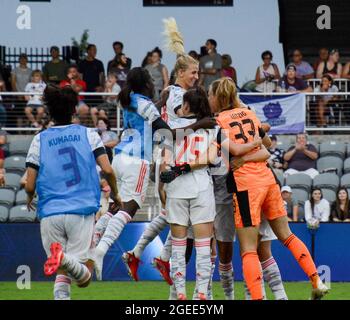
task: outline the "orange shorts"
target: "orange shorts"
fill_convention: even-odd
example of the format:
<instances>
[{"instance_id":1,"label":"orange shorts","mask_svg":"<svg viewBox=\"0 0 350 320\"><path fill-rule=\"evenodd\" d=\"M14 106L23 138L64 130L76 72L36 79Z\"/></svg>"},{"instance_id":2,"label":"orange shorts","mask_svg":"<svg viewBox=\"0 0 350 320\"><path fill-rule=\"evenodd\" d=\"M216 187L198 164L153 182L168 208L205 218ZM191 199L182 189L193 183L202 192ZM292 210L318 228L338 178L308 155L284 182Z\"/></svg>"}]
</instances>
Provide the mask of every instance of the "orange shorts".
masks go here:
<instances>
[{"instance_id":1,"label":"orange shorts","mask_svg":"<svg viewBox=\"0 0 350 320\"><path fill-rule=\"evenodd\" d=\"M267 220L273 220L279 217L286 216L287 214L281 194L280 188L278 184L276 184L263 187L258 187L244 191L240 191L234 194L235 209L235 224L237 228L239 228L259 225L261 221L261 212L264 212L264 215Z\"/></svg>"}]
</instances>

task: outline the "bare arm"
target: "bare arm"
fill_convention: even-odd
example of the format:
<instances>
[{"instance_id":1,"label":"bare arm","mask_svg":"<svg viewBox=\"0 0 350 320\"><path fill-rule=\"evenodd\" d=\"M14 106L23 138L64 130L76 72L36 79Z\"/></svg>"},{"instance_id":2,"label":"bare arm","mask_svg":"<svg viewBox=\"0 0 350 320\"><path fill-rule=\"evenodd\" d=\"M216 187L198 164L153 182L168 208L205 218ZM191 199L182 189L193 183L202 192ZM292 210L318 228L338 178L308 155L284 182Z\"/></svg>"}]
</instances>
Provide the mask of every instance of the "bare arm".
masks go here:
<instances>
[{"instance_id":1,"label":"bare arm","mask_svg":"<svg viewBox=\"0 0 350 320\"><path fill-rule=\"evenodd\" d=\"M0 135L0 145L3 145L7 143L7 140L6 135Z\"/></svg>"},{"instance_id":2,"label":"bare arm","mask_svg":"<svg viewBox=\"0 0 350 320\"><path fill-rule=\"evenodd\" d=\"M284 160L288 162L289 161L290 161L292 157L293 157L296 152L296 148L295 148L291 149L292 150L286 152L284 156Z\"/></svg>"},{"instance_id":3,"label":"bare arm","mask_svg":"<svg viewBox=\"0 0 350 320\"><path fill-rule=\"evenodd\" d=\"M165 66L162 68L163 84L164 82L163 89L164 89L168 87L169 83L169 77L167 68Z\"/></svg>"},{"instance_id":4,"label":"bare arm","mask_svg":"<svg viewBox=\"0 0 350 320\"><path fill-rule=\"evenodd\" d=\"M342 76L342 78L350 79L349 68L350 70L350 64L349 62L347 63L346 64L343 69Z\"/></svg>"},{"instance_id":5,"label":"bare arm","mask_svg":"<svg viewBox=\"0 0 350 320\"><path fill-rule=\"evenodd\" d=\"M316 74L316 78L321 79L323 74L324 64L326 62L321 62L318 66Z\"/></svg>"},{"instance_id":6,"label":"bare arm","mask_svg":"<svg viewBox=\"0 0 350 320\"><path fill-rule=\"evenodd\" d=\"M298 221L298 215L299 207L300 206L296 205L294 206L293 207L293 221Z\"/></svg>"},{"instance_id":7,"label":"bare arm","mask_svg":"<svg viewBox=\"0 0 350 320\"><path fill-rule=\"evenodd\" d=\"M36 185L37 173L38 173L36 169L29 167L28 167L26 173L27 171L27 180L25 186L25 190L27 194L27 206L28 210L35 210L35 209L32 203L35 193Z\"/></svg>"},{"instance_id":8,"label":"bare arm","mask_svg":"<svg viewBox=\"0 0 350 320\"><path fill-rule=\"evenodd\" d=\"M260 76L260 72L259 68L257 68L256 73L255 80L256 84L259 84L264 82L265 80L265 78L261 78Z\"/></svg>"},{"instance_id":9,"label":"bare arm","mask_svg":"<svg viewBox=\"0 0 350 320\"><path fill-rule=\"evenodd\" d=\"M305 147L303 150L304 154L313 160L317 160L318 156L317 152L312 151L308 150Z\"/></svg>"},{"instance_id":10,"label":"bare arm","mask_svg":"<svg viewBox=\"0 0 350 320\"><path fill-rule=\"evenodd\" d=\"M13 72L11 75L11 83L12 89L13 91L17 91L16 80L16 76Z\"/></svg>"}]
</instances>

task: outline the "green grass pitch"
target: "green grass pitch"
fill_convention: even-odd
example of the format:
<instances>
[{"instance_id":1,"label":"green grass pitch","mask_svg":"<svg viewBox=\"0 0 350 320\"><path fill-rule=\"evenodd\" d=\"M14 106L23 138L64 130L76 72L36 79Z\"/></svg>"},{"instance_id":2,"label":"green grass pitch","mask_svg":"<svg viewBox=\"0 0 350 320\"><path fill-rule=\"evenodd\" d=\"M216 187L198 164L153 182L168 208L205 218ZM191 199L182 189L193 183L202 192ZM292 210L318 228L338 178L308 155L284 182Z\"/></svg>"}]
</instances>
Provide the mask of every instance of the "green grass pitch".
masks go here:
<instances>
[{"instance_id":1,"label":"green grass pitch","mask_svg":"<svg viewBox=\"0 0 350 320\"><path fill-rule=\"evenodd\" d=\"M143 281L139 282L125 281L117 281L113 282L92 282L88 288L81 289L73 285L71 290L72 294L72 300L167 300L169 292L169 287L165 282L157 281ZM53 297L53 282L31 282L31 289L18 289L15 282L0 282L0 300L51 300ZM311 288L310 284L306 282L284 282L285 287L289 300L308 300L310 296ZM330 292L325 298L325 300L350 300L350 283L332 283ZM235 296L237 300L244 300L243 282L235 282ZM225 299L219 282L214 282L214 300ZM192 297L194 282L187 282L187 293L189 298ZM266 288L268 299L274 299L269 289L270 288Z\"/></svg>"}]
</instances>

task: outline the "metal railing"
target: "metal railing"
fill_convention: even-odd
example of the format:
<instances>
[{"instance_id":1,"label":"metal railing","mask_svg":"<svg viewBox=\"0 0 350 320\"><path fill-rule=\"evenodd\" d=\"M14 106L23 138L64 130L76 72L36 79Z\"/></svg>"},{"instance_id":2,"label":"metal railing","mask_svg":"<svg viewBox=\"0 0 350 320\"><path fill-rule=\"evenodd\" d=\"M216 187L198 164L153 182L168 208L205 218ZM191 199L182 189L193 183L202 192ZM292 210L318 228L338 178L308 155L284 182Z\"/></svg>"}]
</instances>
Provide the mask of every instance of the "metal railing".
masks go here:
<instances>
[{"instance_id":1,"label":"metal railing","mask_svg":"<svg viewBox=\"0 0 350 320\"><path fill-rule=\"evenodd\" d=\"M306 127L306 131L327 132L346 132L350 131L350 92L334 92L330 93L322 92L301 93L306 96L306 117L305 121ZM28 96L42 95L40 93L16 92L0 92L0 125L2 129L10 132L27 133L33 133L39 129L32 126L25 112L27 104L27 102L23 97ZM89 107L90 111L95 111L105 110L111 125L112 130L119 133L123 130L122 115L122 108L110 105L106 107L105 99L102 97L115 96L115 93L89 93L86 92L78 94L83 97L83 101ZM239 96L265 96L263 97L291 95L295 93L279 93L241 92ZM319 106L325 99L327 99L326 110L324 115L325 127L319 127ZM91 126L95 125L91 118L90 112L82 119L84 125ZM32 108L35 114L35 108ZM327 98L332 97L332 99Z\"/></svg>"}]
</instances>

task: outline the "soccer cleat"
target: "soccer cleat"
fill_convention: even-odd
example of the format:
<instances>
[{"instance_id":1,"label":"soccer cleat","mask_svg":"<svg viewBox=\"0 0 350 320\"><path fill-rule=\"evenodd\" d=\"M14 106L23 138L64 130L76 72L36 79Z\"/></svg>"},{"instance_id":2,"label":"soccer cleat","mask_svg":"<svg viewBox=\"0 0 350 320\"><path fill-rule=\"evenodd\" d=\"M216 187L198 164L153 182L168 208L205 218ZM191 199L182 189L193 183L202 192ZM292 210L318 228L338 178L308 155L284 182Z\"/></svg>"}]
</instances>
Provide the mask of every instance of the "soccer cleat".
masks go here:
<instances>
[{"instance_id":1,"label":"soccer cleat","mask_svg":"<svg viewBox=\"0 0 350 320\"><path fill-rule=\"evenodd\" d=\"M318 278L317 283L317 287L312 289L311 300L320 300L329 292L329 288Z\"/></svg>"},{"instance_id":2,"label":"soccer cleat","mask_svg":"<svg viewBox=\"0 0 350 320\"><path fill-rule=\"evenodd\" d=\"M159 258L154 258L153 260L153 264L155 268L159 271L161 275L164 279L170 286L173 285L173 282L170 276L170 264L168 261L164 261Z\"/></svg>"},{"instance_id":3,"label":"soccer cleat","mask_svg":"<svg viewBox=\"0 0 350 320\"><path fill-rule=\"evenodd\" d=\"M205 294L203 293L198 293L198 300L207 300L207 298Z\"/></svg>"},{"instance_id":4,"label":"soccer cleat","mask_svg":"<svg viewBox=\"0 0 350 320\"><path fill-rule=\"evenodd\" d=\"M134 253L129 252L125 252L122 256L122 260L124 263L128 271L129 276L136 281L140 281L139 280L137 273L140 261L140 259L135 256Z\"/></svg>"},{"instance_id":5,"label":"soccer cleat","mask_svg":"<svg viewBox=\"0 0 350 320\"><path fill-rule=\"evenodd\" d=\"M88 259L94 262L94 268L97 280L100 281L102 280L102 276L103 264L104 254L101 252L96 248L92 250L91 258L90 256Z\"/></svg>"},{"instance_id":6,"label":"soccer cleat","mask_svg":"<svg viewBox=\"0 0 350 320\"><path fill-rule=\"evenodd\" d=\"M51 254L49 258L47 260L44 265L44 272L46 276L50 276L57 272L58 269L61 265L62 260L64 256L64 255L61 244L57 242L51 244L50 249Z\"/></svg>"},{"instance_id":7,"label":"soccer cleat","mask_svg":"<svg viewBox=\"0 0 350 320\"><path fill-rule=\"evenodd\" d=\"M186 300L187 300L187 296L186 298L185 294L179 293L177 296L177 300L183 300L181 301Z\"/></svg>"}]
</instances>

